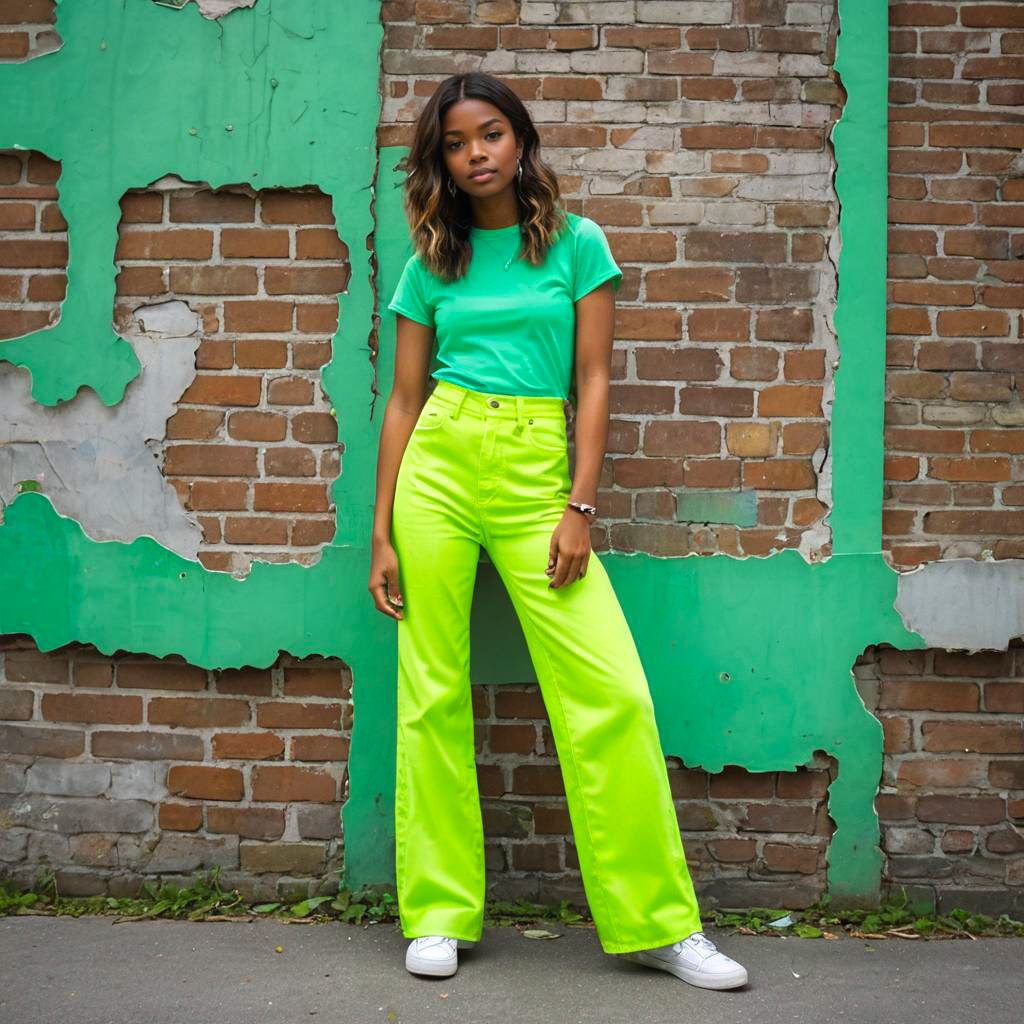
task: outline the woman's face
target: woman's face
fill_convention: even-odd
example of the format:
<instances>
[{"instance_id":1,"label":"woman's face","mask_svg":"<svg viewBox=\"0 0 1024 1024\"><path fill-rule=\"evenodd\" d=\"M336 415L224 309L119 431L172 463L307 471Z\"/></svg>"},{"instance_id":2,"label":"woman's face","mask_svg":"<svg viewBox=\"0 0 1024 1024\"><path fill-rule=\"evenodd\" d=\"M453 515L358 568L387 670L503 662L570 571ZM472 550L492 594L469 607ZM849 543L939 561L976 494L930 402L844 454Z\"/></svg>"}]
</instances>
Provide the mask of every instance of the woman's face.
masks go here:
<instances>
[{"instance_id":1,"label":"woman's face","mask_svg":"<svg viewBox=\"0 0 1024 1024\"><path fill-rule=\"evenodd\" d=\"M442 150L445 164L457 187L465 191L471 197L490 198L515 185L517 163L521 150L508 120L497 107L483 100L466 98L452 105L445 114L442 125Z\"/></svg>"}]
</instances>

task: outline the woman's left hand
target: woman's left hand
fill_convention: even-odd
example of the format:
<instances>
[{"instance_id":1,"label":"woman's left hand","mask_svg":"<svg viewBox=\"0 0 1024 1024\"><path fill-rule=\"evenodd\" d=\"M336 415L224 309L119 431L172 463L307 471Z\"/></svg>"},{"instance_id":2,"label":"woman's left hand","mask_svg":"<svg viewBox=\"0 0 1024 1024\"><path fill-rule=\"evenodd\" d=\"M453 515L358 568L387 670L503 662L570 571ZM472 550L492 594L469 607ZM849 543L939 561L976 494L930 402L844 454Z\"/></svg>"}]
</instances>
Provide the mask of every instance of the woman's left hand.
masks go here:
<instances>
[{"instance_id":1,"label":"woman's left hand","mask_svg":"<svg viewBox=\"0 0 1024 1024\"><path fill-rule=\"evenodd\" d=\"M590 526L586 518L571 507L567 507L560 522L553 531L549 547L549 562L545 572L551 579L548 588L553 589L576 581L585 575L591 552Z\"/></svg>"}]
</instances>

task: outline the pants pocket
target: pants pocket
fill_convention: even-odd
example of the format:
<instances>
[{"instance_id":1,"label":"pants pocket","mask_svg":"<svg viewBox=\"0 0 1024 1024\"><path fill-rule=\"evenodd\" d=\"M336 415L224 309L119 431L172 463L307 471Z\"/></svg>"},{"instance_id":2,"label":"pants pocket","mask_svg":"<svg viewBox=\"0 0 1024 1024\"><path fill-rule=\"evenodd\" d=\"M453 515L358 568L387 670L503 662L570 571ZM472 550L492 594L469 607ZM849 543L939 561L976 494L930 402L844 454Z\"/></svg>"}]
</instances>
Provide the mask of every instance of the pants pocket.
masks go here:
<instances>
[{"instance_id":1,"label":"pants pocket","mask_svg":"<svg viewBox=\"0 0 1024 1024\"><path fill-rule=\"evenodd\" d=\"M527 422L525 429L527 438L532 446L542 451L551 452L565 452L567 448L567 435L565 423L555 420L536 419Z\"/></svg>"},{"instance_id":2,"label":"pants pocket","mask_svg":"<svg viewBox=\"0 0 1024 1024\"><path fill-rule=\"evenodd\" d=\"M438 406L431 406L427 404L423 408L412 433L417 434L432 431L442 426L450 417L449 411L445 408Z\"/></svg>"}]
</instances>

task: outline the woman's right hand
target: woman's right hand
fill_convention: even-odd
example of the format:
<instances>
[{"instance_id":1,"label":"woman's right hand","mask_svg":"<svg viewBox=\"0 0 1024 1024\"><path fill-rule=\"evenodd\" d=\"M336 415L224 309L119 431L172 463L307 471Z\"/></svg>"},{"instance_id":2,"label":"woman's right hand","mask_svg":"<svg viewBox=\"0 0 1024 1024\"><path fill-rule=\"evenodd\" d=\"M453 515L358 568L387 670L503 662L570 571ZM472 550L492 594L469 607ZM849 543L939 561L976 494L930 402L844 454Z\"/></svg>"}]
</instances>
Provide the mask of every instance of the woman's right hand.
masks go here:
<instances>
[{"instance_id":1,"label":"woman's right hand","mask_svg":"<svg viewBox=\"0 0 1024 1024\"><path fill-rule=\"evenodd\" d=\"M401 613L403 603L400 588L400 579L397 553L391 543L381 542L373 547L370 576L368 588L379 611L397 620L405 618Z\"/></svg>"}]
</instances>

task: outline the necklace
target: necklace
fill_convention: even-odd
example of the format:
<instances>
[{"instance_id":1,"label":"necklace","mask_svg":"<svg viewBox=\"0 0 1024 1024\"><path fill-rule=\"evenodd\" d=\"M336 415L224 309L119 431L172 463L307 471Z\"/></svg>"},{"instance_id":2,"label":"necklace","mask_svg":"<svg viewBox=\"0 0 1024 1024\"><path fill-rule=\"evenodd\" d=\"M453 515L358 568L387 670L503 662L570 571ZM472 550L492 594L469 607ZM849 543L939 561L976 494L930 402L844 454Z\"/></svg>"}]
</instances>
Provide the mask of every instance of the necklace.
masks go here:
<instances>
[{"instance_id":1,"label":"necklace","mask_svg":"<svg viewBox=\"0 0 1024 1024\"><path fill-rule=\"evenodd\" d=\"M521 241L521 236L516 244L516 248L503 266L503 271L508 271L511 264L516 257ZM495 252L500 254L500 250L482 234L478 232L476 237L484 242Z\"/></svg>"}]
</instances>

